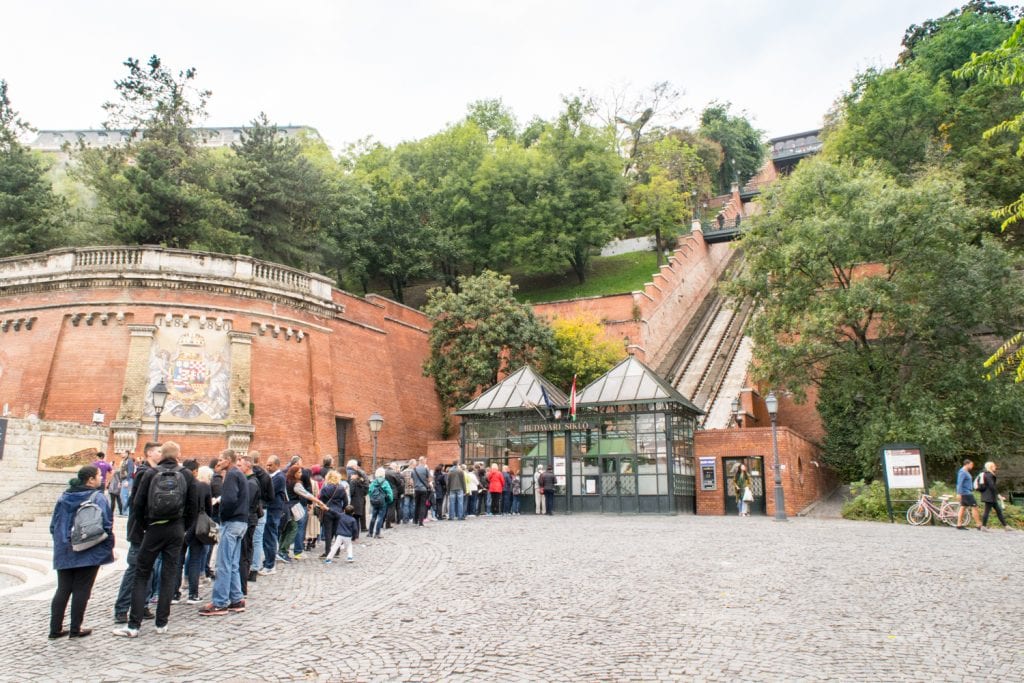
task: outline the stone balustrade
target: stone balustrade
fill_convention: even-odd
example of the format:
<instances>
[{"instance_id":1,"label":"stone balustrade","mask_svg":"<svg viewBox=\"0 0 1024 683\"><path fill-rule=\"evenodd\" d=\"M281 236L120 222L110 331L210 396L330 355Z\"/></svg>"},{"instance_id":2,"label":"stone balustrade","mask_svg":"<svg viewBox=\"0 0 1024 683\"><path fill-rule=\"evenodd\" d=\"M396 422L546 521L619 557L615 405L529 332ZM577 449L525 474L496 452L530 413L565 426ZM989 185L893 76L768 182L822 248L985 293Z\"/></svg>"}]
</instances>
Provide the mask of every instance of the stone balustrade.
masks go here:
<instances>
[{"instance_id":1,"label":"stone balustrade","mask_svg":"<svg viewBox=\"0 0 1024 683\"><path fill-rule=\"evenodd\" d=\"M321 312L340 312L341 308L333 299L333 281L326 277L240 255L230 255L146 246L116 246L59 249L37 254L0 259L0 294L7 292L113 284L133 284L128 281L155 281L154 286L186 287L190 285L216 285L245 290L252 296L291 300L303 308L314 308Z\"/></svg>"}]
</instances>

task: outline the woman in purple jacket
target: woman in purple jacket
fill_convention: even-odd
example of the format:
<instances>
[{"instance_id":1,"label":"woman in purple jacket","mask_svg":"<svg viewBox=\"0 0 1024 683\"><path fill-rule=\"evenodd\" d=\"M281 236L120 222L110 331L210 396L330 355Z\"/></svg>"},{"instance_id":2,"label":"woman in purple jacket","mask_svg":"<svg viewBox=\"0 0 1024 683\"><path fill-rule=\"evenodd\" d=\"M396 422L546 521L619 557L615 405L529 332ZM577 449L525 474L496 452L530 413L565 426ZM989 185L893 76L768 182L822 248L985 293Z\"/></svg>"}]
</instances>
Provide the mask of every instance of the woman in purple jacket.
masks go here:
<instances>
[{"instance_id":1,"label":"woman in purple jacket","mask_svg":"<svg viewBox=\"0 0 1024 683\"><path fill-rule=\"evenodd\" d=\"M106 496L101 491L101 474L96 466L88 465L80 469L76 478L70 480L69 487L61 496L56 505L51 519L50 532L53 538L53 565L57 573L57 588L52 601L49 638L55 639L67 636L74 638L86 637L92 633L92 629L81 628L85 612L100 565L114 562L113 550L114 546L112 511ZM84 550L76 551L72 549L71 534L78 508L89 499L101 510L103 519L103 528L108 536L98 544ZM64 618L69 598L71 602L70 631L63 628Z\"/></svg>"}]
</instances>

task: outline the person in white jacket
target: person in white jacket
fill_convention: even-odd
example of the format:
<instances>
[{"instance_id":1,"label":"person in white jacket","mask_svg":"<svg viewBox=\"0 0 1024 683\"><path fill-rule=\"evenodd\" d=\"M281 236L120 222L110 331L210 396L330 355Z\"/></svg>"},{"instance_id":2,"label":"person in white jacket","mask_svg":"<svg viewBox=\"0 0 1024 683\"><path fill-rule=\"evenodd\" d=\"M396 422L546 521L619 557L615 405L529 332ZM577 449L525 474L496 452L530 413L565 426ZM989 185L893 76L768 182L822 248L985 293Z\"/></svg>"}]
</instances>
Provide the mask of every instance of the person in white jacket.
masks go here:
<instances>
[{"instance_id":1,"label":"person in white jacket","mask_svg":"<svg viewBox=\"0 0 1024 683\"><path fill-rule=\"evenodd\" d=\"M538 516L546 513L545 499L541 491L540 478L543 474L545 470L544 465L538 465L533 477L534 483L535 511Z\"/></svg>"}]
</instances>

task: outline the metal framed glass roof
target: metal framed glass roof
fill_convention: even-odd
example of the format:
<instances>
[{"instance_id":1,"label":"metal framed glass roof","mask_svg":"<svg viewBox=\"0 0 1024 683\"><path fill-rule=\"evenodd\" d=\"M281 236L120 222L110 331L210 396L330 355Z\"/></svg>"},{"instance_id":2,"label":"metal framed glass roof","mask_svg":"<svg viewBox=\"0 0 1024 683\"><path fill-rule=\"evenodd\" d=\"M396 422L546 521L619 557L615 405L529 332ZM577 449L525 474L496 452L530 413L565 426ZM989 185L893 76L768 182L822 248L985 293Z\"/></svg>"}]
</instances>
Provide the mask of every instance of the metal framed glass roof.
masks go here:
<instances>
[{"instance_id":1,"label":"metal framed glass roof","mask_svg":"<svg viewBox=\"0 0 1024 683\"><path fill-rule=\"evenodd\" d=\"M637 403L670 402L678 403L697 414L704 414L701 410L641 362L631 355L621 362L604 375L582 389L577 396L577 403L581 406L620 405Z\"/></svg>"},{"instance_id":2,"label":"metal framed glass roof","mask_svg":"<svg viewBox=\"0 0 1024 683\"><path fill-rule=\"evenodd\" d=\"M566 408L569 402L568 397L548 380L539 375L530 366L524 366L457 411L456 415L524 410L531 411L539 407L543 409L547 404L544 398L544 391L553 407Z\"/></svg>"}]
</instances>

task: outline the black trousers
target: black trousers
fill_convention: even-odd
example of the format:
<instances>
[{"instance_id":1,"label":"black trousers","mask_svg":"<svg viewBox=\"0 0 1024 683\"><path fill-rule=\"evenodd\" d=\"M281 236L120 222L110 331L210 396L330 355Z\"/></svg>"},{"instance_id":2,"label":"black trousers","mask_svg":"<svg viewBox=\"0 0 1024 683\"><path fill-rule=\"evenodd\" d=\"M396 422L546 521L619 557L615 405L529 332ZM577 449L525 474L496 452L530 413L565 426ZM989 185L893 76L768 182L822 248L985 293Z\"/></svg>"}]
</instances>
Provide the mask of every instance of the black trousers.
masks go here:
<instances>
[{"instance_id":1,"label":"black trousers","mask_svg":"<svg viewBox=\"0 0 1024 683\"><path fill-rule=\"evenodd\" d=\"M491 492L490 497L491 496L490 503L491 501L490 511L492 515L501 515L502 497L502 492Z\"/></svg>"},{"instance_id":2,"label":"black trousers","mask_svg":"<svg viewBox=\"0 0 1024 683\"><path fill-rule=\"evenodd\" d=\"M329 551L336 531L337 520L330 511L325 511L322 520L323 537L325 542L324 556Z\"/></svg>"},{"instance_id":3,"label":"black trousers","mask_svg":"<svg viewBox=\"0 0 1024 683\"><path fill-rule=\"evenodd\" d=\"M137 556L131 607L129 614L129 626L135 629L140 628L149 588L149 581L157 556L162 557L158 603L155 622L156 626L165 626L169 618L171 602L181 578L177 571L185 534L182 520L176 520L162 524L151 524L147 528Z\"/></svg>"},{"instance_id":4,"label":"black trousers","mask_svg":"<svg viewBox=\"0 0 1024 683\"><path fill-rule=\"evenodd\" d=\"M239 565L241 588L244 595L247 595L247 590L248 576L250 572L254 550L254 536L256 528L256 524L250 524L243 539L241 549L239 560Z\"/></svg>"},{"instance_id":5,"label":"black trousers","mask_svg":"<svg viewBox=\"0 0 1024 683\"><path fill-rule=\"evenodd\" d=\"M427 509L426 504L431 492L427 490L416 490L414 499L415 503L415 509L414 514L416 523L421 525L427 514Z\"/></svg>"},{"instance_id":6,"label":"black trousers","mask_svg":"<svg viewBox=\"0 0 1024 683\"><path fill-rule=\"evenodd\" d=\"M93 585L99 570L99 566L90 566L77 568L57 570L57 588L51 604L50 633L57 633L61 631L69 598L71 602L70 631L74 633L80 631Z\"/></svg>"},{"instance_id":7,"label":"black trousers","mask_svg":"<svg viewBox=\"0 0 1024 683\"><path fill-rule=\"evenodd\" d=\"M1003 511L996 503L985 502L985 506L982 518L982 525L983 527L987 526L988 519L991 511L995 510L997 516L1003 527L1007 526Z\"/></svg>"},{"instance_id":8,"label":"black trousers","mask_svg":"<svg viewBox=\"0 0 1024 683\"><path fill-rule=\"evenodd\" d=\"M553 516L554 498L554 491L546 489L544 493L545 499L545 506L546 515Z\"/></svg>"}]
</instances>

